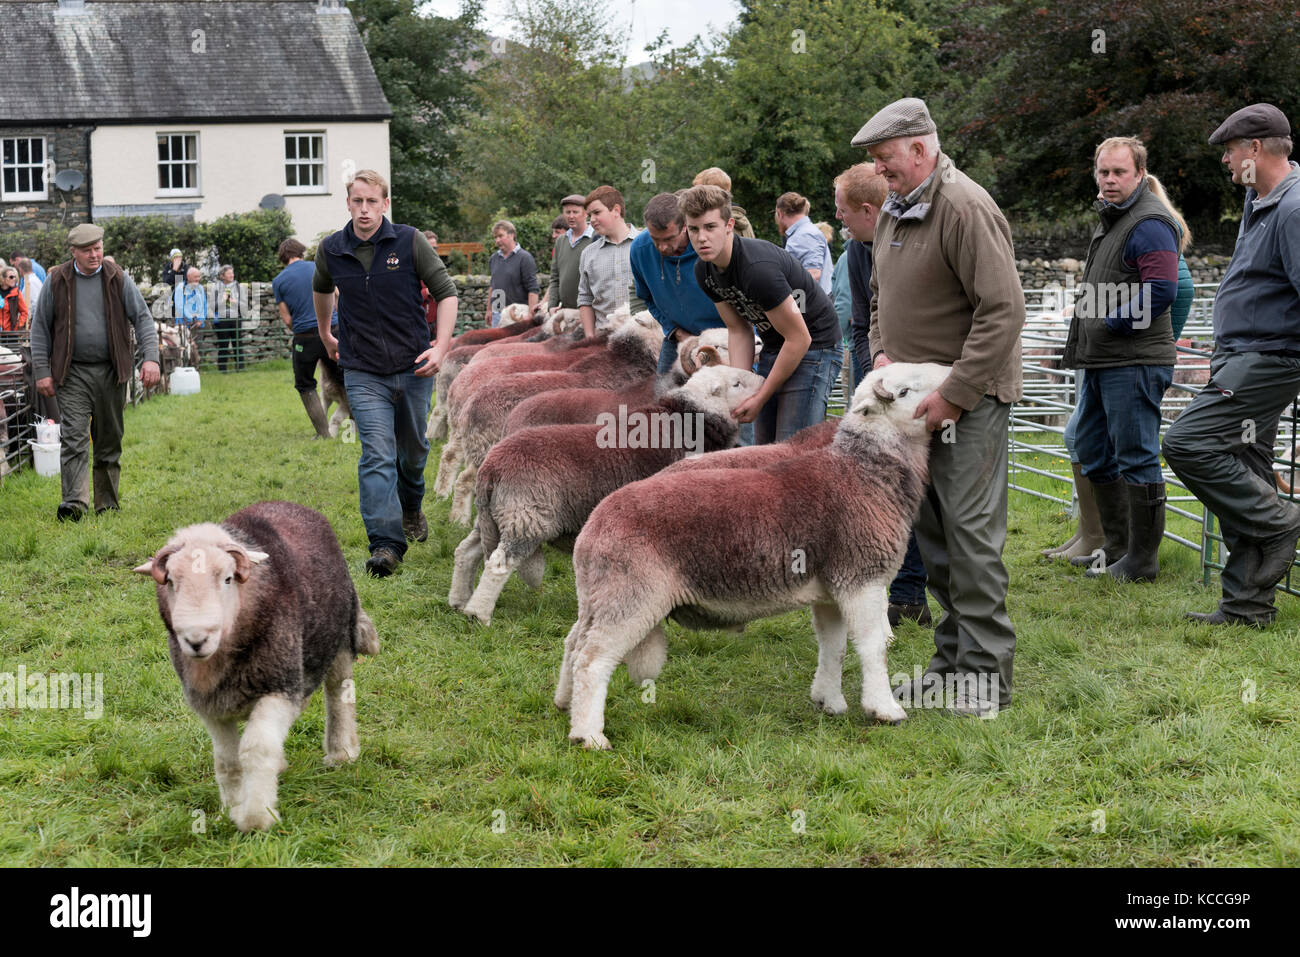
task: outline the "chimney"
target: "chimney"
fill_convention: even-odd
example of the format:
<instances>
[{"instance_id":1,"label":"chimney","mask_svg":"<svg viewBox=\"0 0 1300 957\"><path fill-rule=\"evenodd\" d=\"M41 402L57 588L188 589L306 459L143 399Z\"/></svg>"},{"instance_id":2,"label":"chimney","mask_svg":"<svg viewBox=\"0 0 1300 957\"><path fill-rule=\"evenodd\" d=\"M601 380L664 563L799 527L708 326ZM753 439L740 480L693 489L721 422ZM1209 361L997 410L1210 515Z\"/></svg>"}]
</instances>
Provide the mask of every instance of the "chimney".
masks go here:
<instances>
[{"instance_id":1,"label":"chimney","mask_svg":"<svg viewBox=\"0 0 1300 957\"><path fill-rule=\"evenodd\" d=\"M347 12L346 0L317 0L317 15L343 14Z\"/></svg>"},{"instance_id":2,"label":"chimney","mask_svg":"<svg viewBox=\"0 0 1300 957\"><path fill-rule=\"evenodd\" d=\"M58 5L56 11L56 15L69 16L76 16L83 15L87 12L85 8L85 0L58 0Z\"/></svg>"}]
</instances>

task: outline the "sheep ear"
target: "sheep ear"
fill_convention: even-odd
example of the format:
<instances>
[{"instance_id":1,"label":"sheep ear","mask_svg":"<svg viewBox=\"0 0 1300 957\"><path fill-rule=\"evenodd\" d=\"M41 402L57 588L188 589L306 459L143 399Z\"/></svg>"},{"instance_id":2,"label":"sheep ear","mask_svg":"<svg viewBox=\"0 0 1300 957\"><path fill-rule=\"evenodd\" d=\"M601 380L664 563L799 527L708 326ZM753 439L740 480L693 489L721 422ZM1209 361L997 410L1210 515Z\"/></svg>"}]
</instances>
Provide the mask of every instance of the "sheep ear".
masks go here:
<instances>
[{"instance_id":1,"label":"sheep ear","mask_svg":"<svg viewBox=\"0 0 1300 957\"><path fill-rule=\"evenodd\" d=\"M251 574L253 564L260 563L268 557L267 553L253 550L247 550L236 544L232 544L225 549L234 559L236 564L235 577L241 583L247 580Z\"/></svg>"},{"instance_id":2,"label":"sheep ear","mask_svg":"<svg viewBox=\"0 0 1300 957\"><path fill-rule=\"evenodd\" d=\"M137 573L151 575L158 584L165 584L167 577L166 564L171 555L180 550L180 545L169 545L162 548L147 562L132 570Z\"/></svg>"},{"instance_id":3,"label":"sheep ear","mask_svg":"<svg viewBox=\"0 0 1300 957\"><path fill-rule=\"evenodd\" d=\"M712 346L707 345L701 347L696 351L695 356L700 366L716 366L722 364L721 356L716 348Z\"/></svg>"},{"instance_id":4,"label":"sheep ear","mask_svg":"<svg viewBox=\"0 0 1300 957\"><path fill-rule=\"evenodd\" d=\"M138 566L133 569L134 573L149 575L153 575L153 559L152 557L143 564Z\"/></svg>"}]
</instances>

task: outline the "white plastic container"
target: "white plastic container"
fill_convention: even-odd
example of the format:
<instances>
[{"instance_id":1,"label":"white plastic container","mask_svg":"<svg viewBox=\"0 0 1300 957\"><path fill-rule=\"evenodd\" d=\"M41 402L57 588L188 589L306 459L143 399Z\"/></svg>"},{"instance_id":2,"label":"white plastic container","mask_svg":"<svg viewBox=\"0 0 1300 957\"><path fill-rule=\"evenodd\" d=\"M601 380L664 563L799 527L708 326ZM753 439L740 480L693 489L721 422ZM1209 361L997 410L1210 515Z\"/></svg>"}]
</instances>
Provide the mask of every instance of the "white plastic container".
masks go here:
<instances>
[{"instance_id":1,"label":"white plastic container","mask_svg":"<svg viewBox=\"0 0 1300 957\"><path fill-rule=\"evenodd\" d=\"M170 393L176 395L196 394L200 392L200 379L198 371L193 367L182 367L174 368L170 376Z\"/></svg>"},{"instance_id":2,"label":"white plastic container","mask_svg":"<svg viewBox=\"0 0 1300 957\"><path fill-rule=\"evenodd\" d=\"M60 443L45 444L32 440L28 440L32 448L36 473L41 476L52 477L60 475Z\"/></svg>"},{"instance_id":3,"label":"white plastic container","mask_svg":"<svg viewBox=\"0 0 1300 957\"><path fill-rule=\"evenodd\" d=\"M49 420L35 424L36 442L42 445L58 445L60 442L60 425Z\"/></svg>"}]
</instances>

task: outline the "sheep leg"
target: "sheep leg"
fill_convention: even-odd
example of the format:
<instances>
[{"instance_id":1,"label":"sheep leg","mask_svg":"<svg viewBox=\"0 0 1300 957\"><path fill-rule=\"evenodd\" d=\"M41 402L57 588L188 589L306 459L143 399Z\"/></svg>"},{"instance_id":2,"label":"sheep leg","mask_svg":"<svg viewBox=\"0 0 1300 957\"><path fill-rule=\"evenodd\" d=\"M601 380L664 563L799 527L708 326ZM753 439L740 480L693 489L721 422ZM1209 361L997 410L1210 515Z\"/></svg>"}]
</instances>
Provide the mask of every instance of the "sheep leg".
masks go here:
<instances>
[{"instance_id":1,"label":"sheep leg","mask_svg":"<svg viewBox=\"0 0 1300 957\"><path fill-rule=\"evenodd\" d=\"M441 452L438 470L433 489L435 495L440 498L447 498L451 493L455 477L460 470L461 462L461 453L459 437L457 432L453 431L449 437Z\"/></svg>"},{"instance_id":2,"label":"sheep leg","mask_svg":"<svg viewBox=\"0 0 1300 957\"><path fill-rule=\"evenodd\" d=\"M449 514L449 519L463 525L469 525L472 517L473 503L477 473L477 466L469 464L456 480L454 490L453 498Z\"/></svg>"},{"instance_id":3,"label":"sheep leg","mask_svg":"<svg viewBox=\"0 0 1300 957\"><path fill-rule=\"evenodd\" d=\"M827 713L835 715L846 713L848 707L842 692L842 668L847 646L847 631L845 621L836 605L829 603L814 603L812 607L812 622L818 642L818 663L811 690L812 702Z\"/></svg>"},{"instance_id":4,"label":"sheep leg","mask_svg":"<svg viewBox=\"0 0 1300 957\"><path fill-rule=\"evenodd\" d=\"M563 656L554 699L555 706L560 710L568 710L572 698L573 676L573 661L575 650L579 642L579 637L584 629L581 612L579 617L568 633L565 640Z\"/></svg>"},{"instance_id":5,"label":"sheep leg","mask_svg":"<svg viewBox=\"0 0 1300 957\"><path fill-rule=\"evenodd\" d=\"M498 546L486 560L483 572L471 598L461 610L467 616L477 618L484 624L490 624L493 611L501 593L509 577L519 566L522 560L518 551L503 544ZM525 555L531 555L534 549L532 543L527 543Z\"/></svg>"},{"instance_id":6,"label":"sheep leg","mask_svg":"<svg viewBox=\"0 0 1300 957\"><path fill-rule=\"evenodd\" d=\"M610 678L619 663L646 637L657 622L657 618L648 622L625 620L616 626L593 622L574 648L572 699L570 703L571 726L568 739L588 749L609 750L610 743L603 733L604 711Z\"/></svg>"},{"instance_id":7,"label":"sheep leg","mask_svg":"<svg viewBox=\"0 0 1300 957\"><path fill-rule=\"evenodd\" d=\"M908 716L894 699L889 688L886 659L889 631L884 623L887 610L886 582L875 582L853 595L837 596L840 611L848 625L848 632L861 660L863 676L862 707L868 716L883 722L899 723Z\"/></svg>"},{"instance_id":8,"label":"sheep leg","mask_svg":"<svg viewBox=\"0 0 1300 957\"><path fill-rule=\"evenodd\" d=\"M242 786L238 803L231 808L231 819L241 832L268 829L280 818L276 810L278 775L285 766L283 743L293 722L301 711L301 704L283 696L269 695L259 699L253 708L239 744L239 759L243 775Z\"/></svg>"},{"instance_id":9,"label":"sheep leg","mask_svg":"<svg viewBox=\"0 0 1300 957\"><path fill-rule=\"evenodd\" d=\"M379 653L380 645L378 634L373 622L358 603L357 610L358 614L355 632L355 654L375 655Z\"/></svg>"},{"instance_id":10,"label":"sheep leg","mask_svg":"<svg viewBox=\"0 0 1300 957\"><path fill-rule=\"evenodd\" d=\"M473 579L483 561L483 548L479 530L477 525L457 547L455 552L452 578L448 596L448 601L451 607L458 610L463 610L473 591Z\"/></svg>"},{"instance_id":11,"label":"sheep leg","mask_svg":"<svg viewBox=\"0 0 1300 957\"><path fill-rule=\"evenodd\" d=\"M632 681L639 686L647 680L654 680L659 676L666 661L667 651L667 640L662 621L654 626L646 637L629 652L623 660Z\"/></svg>"},{"instance_id":12,"label":"sheep leg","mask_svg":"<svg viewBox=\"0 0 1300 957\"><path fill-rule=\"evenodd\" d=\"M441 402L431 410L427 423L426 432L426 437L430 442L441 440L447 436L448 427L446 406Z\"/></svg>"},{"instance_id":13,"label":"sheep leg","mask_svg":"<svg viewBox=\"0 0 1300 957\"><path fill-rule=\"evenodd\" d=\"M355 685L353 679L353 656L350 649L339 650L325 678L325 707L324 764L330 766L347 763L355 760L360 752L355 713Z\"/></svg>"},{"instance_id":14,"label":"sheep leg","mask_svg":"<svg viewBox=\"0 0 1300 957\"><path fill-rule=\"evenodd\" d=\"M239 754L239 736L237 722L201 716L209 732L213 744L215 773L222 807L228 808L238 803L242 778Z\"/></svg>"},{"instance_id":15,"label":"sheep leg","mask_svg":"<svg viewBox=\"0 0 1300 957\"><path fill-rule=\"evenodd\" d=\"M545 570L545 559L542 549L539 547L519 565L515 572L527 586L534 590L540 589L543 582Z\"/></svg>"}]
</instances>

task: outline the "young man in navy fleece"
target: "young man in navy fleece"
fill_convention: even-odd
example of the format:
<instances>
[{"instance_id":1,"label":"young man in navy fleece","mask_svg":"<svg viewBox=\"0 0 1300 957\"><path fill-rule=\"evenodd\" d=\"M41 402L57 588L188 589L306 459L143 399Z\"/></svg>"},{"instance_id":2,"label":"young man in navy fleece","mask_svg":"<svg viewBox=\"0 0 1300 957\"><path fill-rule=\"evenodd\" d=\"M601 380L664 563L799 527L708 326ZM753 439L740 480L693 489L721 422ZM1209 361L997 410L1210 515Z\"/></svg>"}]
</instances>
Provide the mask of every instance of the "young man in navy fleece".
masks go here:
<instances>
[{"instance_id":1,"label":"young man in navy fleece","mask_svg":"<svg viewBox=\"0 0 1300 957\"><path fill-rule=\"evenodd\" d=\"M1103 527L1105 568L1090 568L1089 576L1107 574L1118 581L1150 581L1159 573L1157 554L1165 523L1165 487L1160 466L1160 408L1163 395L1172 382L1176 353L1170 313L1178 288L1178 227L1168 207L1149 190L1146 178L1146 149L1139 139L1115 136L1102 142L1095 151L1094 174L1100 192L1096 205L1101 221L1092 238L1063 359L1065 366L1088 370L1078 399L1079 413L1075 449L1084 475L1091 481ZM1087 565L1090 555L1075 560Z\"/></svg>"}]
</instances>

